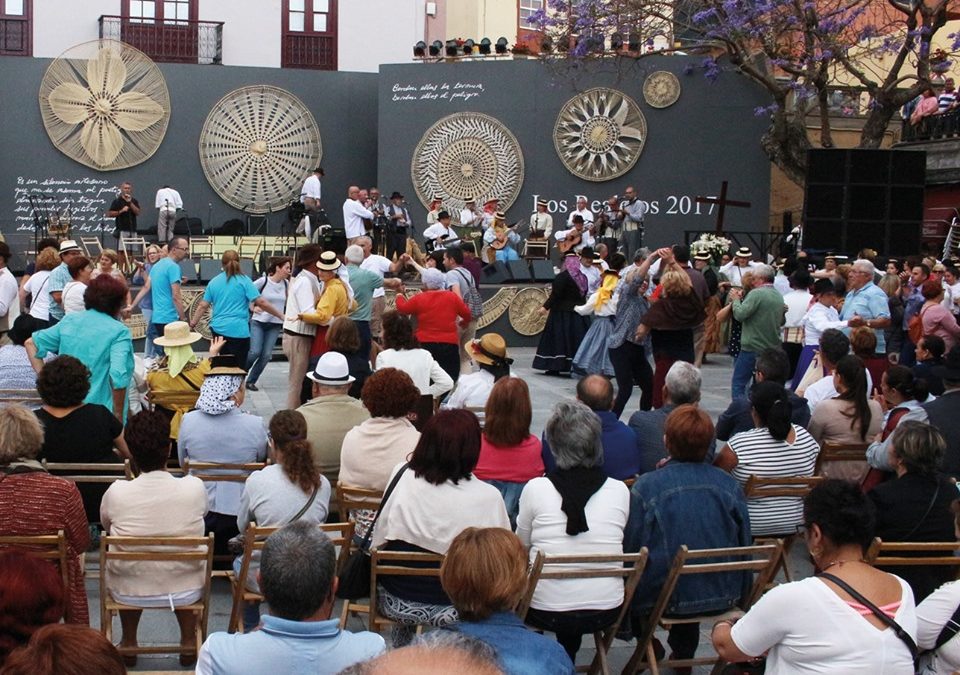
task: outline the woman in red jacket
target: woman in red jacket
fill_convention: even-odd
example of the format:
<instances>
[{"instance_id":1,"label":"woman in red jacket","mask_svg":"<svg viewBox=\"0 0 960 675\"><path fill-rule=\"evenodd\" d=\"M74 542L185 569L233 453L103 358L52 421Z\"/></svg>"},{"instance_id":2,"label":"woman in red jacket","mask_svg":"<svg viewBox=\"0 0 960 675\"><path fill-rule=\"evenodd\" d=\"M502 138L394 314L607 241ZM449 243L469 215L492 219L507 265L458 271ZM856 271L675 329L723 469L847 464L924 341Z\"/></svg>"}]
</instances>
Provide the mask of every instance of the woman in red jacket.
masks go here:
<instances>
[{"instance_id":1,"label":"woman in red jacket","mask_svg":"<svg viewBox=\"0 0 960 675\"><path fill-rule=\"evenodd\" d=\"M427 350L456 383L460 373L459 338L459 325L466 325L471 319L470 310L461 298L454 293L446 290L446 282L444 274L438 270L428 268L421 272L423 291L409 299L400 294L396 295L396 308L399 313L416 316L417 322L416 336L422 348Z\"/></svg>"}]
</instances>

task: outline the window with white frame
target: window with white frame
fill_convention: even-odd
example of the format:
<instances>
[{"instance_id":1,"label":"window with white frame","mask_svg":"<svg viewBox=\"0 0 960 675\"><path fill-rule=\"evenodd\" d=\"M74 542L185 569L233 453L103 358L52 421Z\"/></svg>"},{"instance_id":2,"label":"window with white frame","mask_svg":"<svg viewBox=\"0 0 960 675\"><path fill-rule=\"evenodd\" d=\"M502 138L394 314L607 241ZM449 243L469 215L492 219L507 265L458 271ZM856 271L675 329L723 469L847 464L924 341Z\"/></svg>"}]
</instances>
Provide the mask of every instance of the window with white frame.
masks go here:
<instances>
[{"instance_id":1,"label":"window with white frame","mask_svg":"<svg viewBox=\"0 0 960 675\"><path fill-rule=\"evenodd\" d=\"M529 23L529 19L534 13L543 9L545 0L518 0L519 4L519 27L524 29L533 30L537 30L537 25Z\"/></svg>"}]
</instances>

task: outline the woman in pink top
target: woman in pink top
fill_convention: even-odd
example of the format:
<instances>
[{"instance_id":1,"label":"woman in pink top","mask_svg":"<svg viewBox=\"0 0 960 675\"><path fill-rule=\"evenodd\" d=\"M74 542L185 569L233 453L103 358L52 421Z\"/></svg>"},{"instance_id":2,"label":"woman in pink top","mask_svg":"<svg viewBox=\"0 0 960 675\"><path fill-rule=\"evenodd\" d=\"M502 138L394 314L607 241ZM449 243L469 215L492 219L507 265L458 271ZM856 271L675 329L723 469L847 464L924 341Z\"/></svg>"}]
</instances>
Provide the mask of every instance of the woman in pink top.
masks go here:
<instances>
[{"instance_id":1,"label":"woman in pink top","mask_svg":"<svg viewBox=\"0 0 960 675\"><path fill-rule=\"evenodd\" d=\"M947 353L955 345L960 337L960 326L950 311L941 305L945 294L940 280L930 279L921 286L921 292L925 300L919 314L921 318L924 336L933 335L941 337L944 341Z\"/></svg>"},{"instance_id":2,"label":"woman in pink top","mask_svg":"<svg viewBox=\"0 0 960 675\"><path fill-rule=\"evenodd\" d=\"M507 511L513 527L519 510L519 498L525 484L533 478L544 475L544 466L541 455L541 440L529 433L532 416L532 409L528 386L524 380L516 377L504 377L497 381L490 393L485 408L485 423L481 443L480 456L473 475L495 486L503 495Z\"/></svg>"}]
</instances>

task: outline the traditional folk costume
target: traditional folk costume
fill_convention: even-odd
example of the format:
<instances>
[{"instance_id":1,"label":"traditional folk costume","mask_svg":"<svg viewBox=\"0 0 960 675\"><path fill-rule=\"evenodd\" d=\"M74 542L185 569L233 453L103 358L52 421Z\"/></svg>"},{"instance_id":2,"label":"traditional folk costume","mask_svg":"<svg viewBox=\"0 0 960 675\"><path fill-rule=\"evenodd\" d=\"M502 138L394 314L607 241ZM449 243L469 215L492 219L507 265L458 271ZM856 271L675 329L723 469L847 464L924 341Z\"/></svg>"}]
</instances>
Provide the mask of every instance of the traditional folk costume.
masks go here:
<instances>
[{"instance_id":1,"label":"traditional folk costume","mask_svg":"<svg viewBox=\"0 0 960 675\"><path fill-rule=\"evenodd\" d=\"M619 272L612 270L608 270L603 273L600 287L590 295L586 303L575 308L578 314L585 316L592 314L596 317L593 321L572 362L573 372L578 375L602 374L613 378L614 372L607 348L607 341L612 331L618 300L616 292L619 280Z\"/></svg>"},{"instance_id":2,"label":"traditional folk costume","mask_svg":"<svg viewBox=\"0 0 960 675\"><path fill-rule=\"evenodd\" d=\"M579 255L571 252L563 260L563 270L554 278L550 295L543 306L549 313L545 327L541 335L533 364L534 369L550 372L570 373L573 357L576 353L589 328L589 319L577 313L575 307L584 303L587 289L587 280L580 269Z\"/></svg>"}]
</instances>

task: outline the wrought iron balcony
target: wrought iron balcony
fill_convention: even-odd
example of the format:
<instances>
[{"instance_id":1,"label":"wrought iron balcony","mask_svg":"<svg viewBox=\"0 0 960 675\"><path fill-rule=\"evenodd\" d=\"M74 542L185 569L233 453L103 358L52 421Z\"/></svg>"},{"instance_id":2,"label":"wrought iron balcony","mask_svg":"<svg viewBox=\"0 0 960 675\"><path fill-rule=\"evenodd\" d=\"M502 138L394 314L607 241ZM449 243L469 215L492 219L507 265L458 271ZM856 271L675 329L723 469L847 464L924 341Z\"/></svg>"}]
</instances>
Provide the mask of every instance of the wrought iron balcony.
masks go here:
<instances>
[{"instance_id":1,"label":"wrought iron balcony","mask_svg":"<svg viewBox=\"0 0 960 675\"><path fill-rule=\"evenodd\" d=\"M960 109L953 109L942 114L923 117L917 125L912 125L908 119L902 120L901 142L913 142L954 138L960 137Z\"/></svg>"},{"instance_id":2,"label":"wrought iron balcony","mask_svg":"<svg viewBox=\"0 0 960 675\"><path fill-rule=\"evenodd\" d=\"M176 20L156 20L103 15L99 19L99 38L120 40L140 50L155 61L164 62L206 64L222 64L222 44L223 22Z\"/></svg>"},{"instance_id":3,"label":"wrought iron balcony","mask_svg":"<svg viewBox=\"0 0 960 675\"><path fill-rule=\"evenodd\" d=\"M288 34L283 37L282 44L282 68L304 68L324 70L337 70L337 48L336 37L331 35L301 34Z\"/></svg>"},{"instance_id":4,"label":"wrought iron balcony","mask_svg":"<svg viewBox=\"0 0 960 675\"><path fill-rule=\"evenodd\" d=\"M9 17L0 19L0 55L11 55L30 56L30 24L28 18L18 18Z\"/></svg>"}]
</instances>

